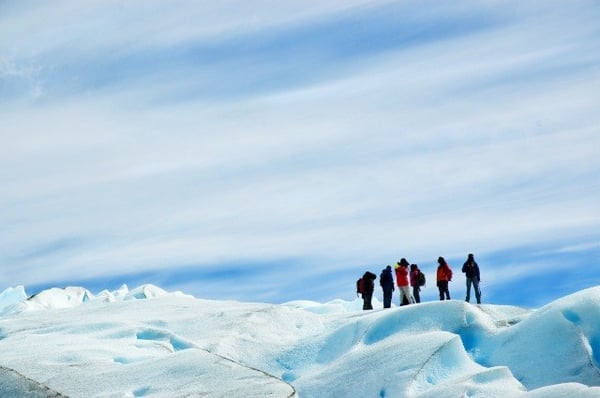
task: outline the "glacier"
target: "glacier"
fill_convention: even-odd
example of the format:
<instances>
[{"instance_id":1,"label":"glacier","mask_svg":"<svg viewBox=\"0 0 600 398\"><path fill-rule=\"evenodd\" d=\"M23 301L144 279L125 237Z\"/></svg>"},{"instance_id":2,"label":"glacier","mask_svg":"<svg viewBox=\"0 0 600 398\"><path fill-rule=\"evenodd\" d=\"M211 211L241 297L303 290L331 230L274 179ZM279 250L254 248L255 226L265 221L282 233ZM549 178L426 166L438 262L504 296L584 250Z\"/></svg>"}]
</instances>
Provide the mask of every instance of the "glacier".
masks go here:
<instances>
[{"instance_id":1,"label":"glacier","mask_svg":"<svg viewBox=\"0 0 600 398\"><path fill-rule=\"evenodd\" d=\"M376 301L374 311L361 311L361 300L347 301L339 299L326 303L303 301L274 304L208 300L176 292L168 292L157 286L143 285L131 290L124 285L114 291L106 290L95 294L82 287L51 288L30 297L23 286L10 287L0 294L0 396L45 397L376 397L515 397L532 398L600 397L600 287L590 288L562 298L537 309L487 304L475 305L456 300L423 303L385 309Z\"/></svg>"}]
</instances>

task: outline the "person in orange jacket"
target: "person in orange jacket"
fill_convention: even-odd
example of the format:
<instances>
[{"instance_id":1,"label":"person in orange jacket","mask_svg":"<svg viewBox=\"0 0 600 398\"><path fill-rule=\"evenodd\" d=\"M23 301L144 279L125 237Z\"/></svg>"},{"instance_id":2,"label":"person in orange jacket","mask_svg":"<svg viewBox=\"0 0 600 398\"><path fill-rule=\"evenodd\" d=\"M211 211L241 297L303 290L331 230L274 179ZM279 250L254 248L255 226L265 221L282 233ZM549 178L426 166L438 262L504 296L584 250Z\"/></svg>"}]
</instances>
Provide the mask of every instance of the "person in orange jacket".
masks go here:
<instances>
[{"instance_id":1,"label":"person in orange jacket","mask_svg":"<svg viewBox=\"0 0 600 398\"><path fill-rule=\"evenodd\" d=\"M452 271L444 258L440 256L438 259L437 278L437 285L439 290L440 300L442 301L445 299L450 301L450 295L449 291L448 284L452 279Z\"/></svg>"},{"instance_id":2,"label":"person in orange jacket","mask_svg":"<svg viewBox=\"0 0 600 398\"><path fill-rule=\"evenodd\" d=\"M408 278L409 273L408 269L409 263L405 258L402 258L395 266L396 281L399 289L400 295L400 305L406 305L412 303L410 291L409 276Z\"/></svg>"}]
</instances>

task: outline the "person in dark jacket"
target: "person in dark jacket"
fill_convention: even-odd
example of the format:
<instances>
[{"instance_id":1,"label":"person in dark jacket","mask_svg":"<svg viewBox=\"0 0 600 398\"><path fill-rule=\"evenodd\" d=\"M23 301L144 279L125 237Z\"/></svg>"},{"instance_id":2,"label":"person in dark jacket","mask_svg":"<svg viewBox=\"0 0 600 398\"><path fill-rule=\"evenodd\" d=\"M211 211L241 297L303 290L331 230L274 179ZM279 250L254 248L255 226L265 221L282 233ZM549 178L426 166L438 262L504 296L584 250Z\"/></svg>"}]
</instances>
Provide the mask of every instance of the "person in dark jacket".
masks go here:
<instances>
[{"instance_id":1,"label":"person in dark jacket","mask_svg":"<svg viewBox=\"0 0 600 398\"><path fill-rule=\"evenodd\" d=\"M468 302L470 301L471 286L473 286L477 302L477 304L481 304L481 294L479 285L480 279L480 271L477 263L474 259L474 254L468 254L468 257L462 268L462 272L465 273L466 279L466 297L465 301Z\"/></svg>"},{"instance_id":2,"label":"person in dark jacket","mask_svg":"<svg viewBox=\"0 0 600 398\"><path fill-rule=\"evenodd\" d=\"M438 263L439 265L437 269L437 284L439 291L440 300L442 301L445 299L450 301L450 296L448 284L452 279L452 271L446 261L443 257L438 257Z\"/></svg>"},{"instance_id":3,"label":"person in dark jacket","mask_svg":"<svg viewBox=\"0 0 600 398\"><path fill-rule=\"evenodd\" d=\"M368 271L363 274L362 280L362 290L363 306L363 310L373 310L372 303L372 298L374 290L374 280L376 279L376 275Z\"/></svg>"},{"instance_id":4,"label":"person in dark jacket","mask_svg":"<svg viewBox=\"0 0 600 398\"><path fill-rule=\"evenodd\" d=\"M394 290L395 290L394 283L391 266L387 264L387 267L381 272L380 277L380 285L383 290L383 308L390 308Z\"/></svg>"}]
</instances>

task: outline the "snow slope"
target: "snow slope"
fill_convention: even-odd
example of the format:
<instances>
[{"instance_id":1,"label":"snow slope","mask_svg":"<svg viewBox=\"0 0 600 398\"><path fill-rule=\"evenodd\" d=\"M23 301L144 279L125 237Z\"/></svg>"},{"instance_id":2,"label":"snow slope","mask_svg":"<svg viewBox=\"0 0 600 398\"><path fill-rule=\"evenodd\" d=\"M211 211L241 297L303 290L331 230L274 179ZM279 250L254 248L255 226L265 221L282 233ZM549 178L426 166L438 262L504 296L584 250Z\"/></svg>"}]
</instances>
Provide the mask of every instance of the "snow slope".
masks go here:
<instances>
[{"instance_id":1,"label":"snow slope","mask_svg":"<svg viewBox=\"0 0 600 398\"><path fill-rule=\"evenodd\" d=\"M459 301L431 302L385 310L361 311L361 302L337 300L324 304L300 301L279 305L203 300L145 285L130 291L125 285L115 292L105 291L95 295L83 288L49 289L28 299L22 287L6 289L0 296L0 396L137 397L177 397L182 396L222 397L257 396L291 397L600 397L600 335L600 286L561 299L535 311L515 307L488 305L477 306Z\"/></svg>"}]
</instances>

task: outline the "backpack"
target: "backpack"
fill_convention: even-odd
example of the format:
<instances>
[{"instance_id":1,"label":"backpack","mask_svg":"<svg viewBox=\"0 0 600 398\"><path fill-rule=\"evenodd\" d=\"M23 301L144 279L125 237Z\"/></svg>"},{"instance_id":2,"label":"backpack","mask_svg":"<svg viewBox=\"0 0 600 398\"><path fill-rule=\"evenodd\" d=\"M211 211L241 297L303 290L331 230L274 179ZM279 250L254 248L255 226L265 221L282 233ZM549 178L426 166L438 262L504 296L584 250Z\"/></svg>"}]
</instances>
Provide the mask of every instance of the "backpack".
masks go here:
<instances>
[{"instance_id":1,"label":"backpack","mask_svg":"<svg viewBox=\"0 0 600 398\"><path fill-rule=\"evenodd\" d=\"M421 272L421 270L418 270L418 285L421 286L425 286L426 282L426 278L424 273Z\"/></svg>"},{"instance_id":2,"label":"backpack","mask_svg":"<svg viewBox=\"0 0 600 398\"><path fill-rule=\"evenodd\" d=\"M358 293L363 294L364 292L364 282L363 278L359 278L356 282L357 295Z\"/></svg>"}]
</instances>

